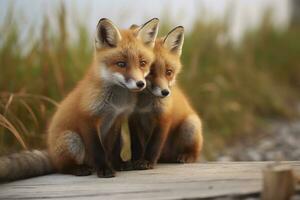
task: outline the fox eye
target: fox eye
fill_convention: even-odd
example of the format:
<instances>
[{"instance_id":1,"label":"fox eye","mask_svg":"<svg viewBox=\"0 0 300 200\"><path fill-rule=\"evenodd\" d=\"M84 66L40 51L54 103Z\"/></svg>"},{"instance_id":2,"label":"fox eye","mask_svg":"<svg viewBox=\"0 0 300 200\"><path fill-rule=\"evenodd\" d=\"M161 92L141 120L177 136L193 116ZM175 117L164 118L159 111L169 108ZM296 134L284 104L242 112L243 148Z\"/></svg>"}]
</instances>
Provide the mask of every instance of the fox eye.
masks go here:
<instances>
[{"instance_id":1,"label":"fox eye","mask_svg":"<svg viewBox=\"0 0 300 200\"><path fill-rule=\"evenodd\" d=\"M140 62L140 67L145 67L147 63L145 63L147 62L143 60L141 61Z\"/></svg>"},{"instance_id":2,"label":"fox eye","mask_svg":"<svg viewBox=\"0 0 300 200\"><path fill-rule=\"evenodd\" d=\"M166 73L167 76L171 76L173 73L174 72L170 69L168 69L167 68Z\"/></svg>"},{"instance_id":3,"label":"fox eye","mask_svg":"<svg viewBox=\"0 0 300 200\"><path fill-rule=\"evenodd\" d=\"M123 68L127 66L127 63L122 61L120 61L116 63L117 66L121 68Z\"/></svg>"}]
</instances>

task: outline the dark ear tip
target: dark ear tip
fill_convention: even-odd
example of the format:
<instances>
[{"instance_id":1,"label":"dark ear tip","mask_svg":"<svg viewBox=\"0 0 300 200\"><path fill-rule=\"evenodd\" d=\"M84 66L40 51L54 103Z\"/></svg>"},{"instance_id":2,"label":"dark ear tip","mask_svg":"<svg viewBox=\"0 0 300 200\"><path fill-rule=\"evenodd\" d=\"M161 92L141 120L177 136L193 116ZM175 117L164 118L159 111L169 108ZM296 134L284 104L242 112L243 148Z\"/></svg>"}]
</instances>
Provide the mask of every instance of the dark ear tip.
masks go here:
<instances>
[{"instance_id":1,"label":"dark ear tip","mask_svg":"<svg viewBox=\"0 0 300 200\"><path fill-rule=\"evenodd\" d=\"M133 23L130 27L130 29L135 29L139 27L138 25L134 24Z\"/></svg>"},{"instance_id":2,"label":"dark ear tip","mask_svg":"<svg viewBox=\"0 0 300 200\"><path fill-rule=\"evenodd\" d=\"M174 28L173 31L175 30L179 30L177 29L184 31L184 27L182 26L178 26Z\"/></svg>"},{"instance_id":3,"label":"dark ear tip","mask_svg":"<svg viewBox=\"0 0 300 200\"><path fill-rule=\"evenodd\" d=\"M159 21L159 19L158 18L154 18L149 21L151 21L156 20L154 21Z\"/></svg>"},{"instance_id":4,"label":"dark ear tip","mask_svg":"<svg viewBox=\"0 0 300 200\"><path fill-rule=\"evenodd\" d=\"M152 18L152 19L148 21L143 25L145 25L151 22L156 22L158 24L159 23L159 19L157 18Z\"/></svg>"},{"instance_id":5,"label":"dark ear tip","mask_svg":"<svg viewBox=\"0 0 300 200\"><path fill-rule=\"evenodd\" d=\"M106 18L102 18L98 21L101 22L99 21L109 20Z\"/></svg>"},{"instance_id":6,"label":"dark ear tip","mask_svg":"<svg viewBox=\"0 0 300 200\"><path fill-rule=\"evenodd\" d=\"M178 30L181 31L182 35L184 32L184 27L182 26L178 26L174 28L167 34L167 35L164 40L165 41L169 35L174 33L174 32Z\"/></svg>"},{"instance_id":7,"label":"dark ear tip","mask_svg":"<svg viewBox=\"0 0 300 200\"><path fill-rule=\"evenodd\" d=\"M184 27L182 26L178 26L178 28L180 28L184 30Z\"/></svg>"},{"instance_id":8,"label":"dark ear tip","mask_svg":"<svg viewBox=\"0 0 300 200\"><path fill-rule=\"evenodd\" d=\"M108 22L111 23L111 21L109 19L105 18L101 18L98 23L97 26L98 26L104 22Z\"/></svg>"},{"instance_id":9,"label":"dark ear tip","mask_svg":"<svg viewBox=\"0 0 300 200\"><path fill-rule=\"evenodd\" d=\"M177 35L178 32L175 31L180 31L179 35L182 35L183 37L184 33L184 27L182 26L178 26L174 28L164 37L163 43L164 42L165 42L169 36L170 35L174 34L174 31Z\"/></svg>"}]
</instances>

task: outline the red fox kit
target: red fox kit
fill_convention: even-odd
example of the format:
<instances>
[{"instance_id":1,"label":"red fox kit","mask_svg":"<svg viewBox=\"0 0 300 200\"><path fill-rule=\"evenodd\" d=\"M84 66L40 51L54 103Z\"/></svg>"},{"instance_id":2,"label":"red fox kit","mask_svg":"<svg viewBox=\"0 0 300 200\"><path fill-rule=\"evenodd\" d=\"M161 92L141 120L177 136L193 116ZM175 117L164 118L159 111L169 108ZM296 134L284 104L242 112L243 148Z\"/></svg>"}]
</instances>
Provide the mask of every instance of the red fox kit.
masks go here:
<instances>
[{"instance_id":1,"label":"red fox kit","mask_svg":"<svg viewBox=\"0 0 300 200\"><path fill-rule=\"evenodd\" d=\"M114 176L114 171L111 165L111 156L116 139L118 131L114 131L123 117L125 117L133 111L137 100L136 92L144 89L146 85L145 77L149 73L151 64L154 58L153 49L158 29L158 19L154 18L143 25L135 32L128 30L119 30L109 19L102 19L98 22L95 43L95 49L94 58L91 66L84 77L61 103L53 117L48 130L48 152L55 170L59 172L77 175L87 175L91 174L91 168L95 169L99 177L110 177ZM33 172L35 163L41 165L39 157L48 157L47 153L35 157L35 160L23 159ZM25 172L15 177L4 177L10 175L0 171L0 179L5 180L21 178L28 176ZM0 159L0 166L9 163ZM23 169L16 169L17 172ZM28 155L33 155L29 151ZM42 173L35 173L39 175Z\"/></svg>"},{"instance_id":2,"label":"red fox kit","mask_svg":"<svg viewBox=\"0 0 300 200\"><path fill-rule=\"evenodd\" d=\"M85 175L90 173L87 166L91 166L96 169L98 176L111 177L114 173L110 163L112 150L117 137L116 132L109 133L114 123L130 114L133 110L136 103L136 96L135 91L141 91L146 86L145 77L148 73L154 56L152 50L157 33L158 27L158 19L151 20L141 27L136 34L129 30L125 30L121 31L107 19L101 19L97 27L97 33L95 43L96 49L93 63L90 69L84 78L62 103L54 116L51 124L49 128L48 145L51 158L55 167L60 171L77 175Z\"/></svg>"},{"instance_id":3,"label":"red fox kit","mask_svg":"<svg viewBox=\"0 0 300 200\"><path fill-rule=\"evenodd\" d=\"M150 74L147 77L147 89L138 94L138 102L133 114L130 116L129 123L131 137L132 159L135 169L146 169L153 168L154 164L159 160L163 162L192 162L196 161L201 150L203 141L201 123L200 119L181 90L175 83L175 79L181 68L180 56L184 39L184 28L180 26L174 29L163 39L157 39L154 49L156 58L152 65Z\"/></svg>"}]
</instances>

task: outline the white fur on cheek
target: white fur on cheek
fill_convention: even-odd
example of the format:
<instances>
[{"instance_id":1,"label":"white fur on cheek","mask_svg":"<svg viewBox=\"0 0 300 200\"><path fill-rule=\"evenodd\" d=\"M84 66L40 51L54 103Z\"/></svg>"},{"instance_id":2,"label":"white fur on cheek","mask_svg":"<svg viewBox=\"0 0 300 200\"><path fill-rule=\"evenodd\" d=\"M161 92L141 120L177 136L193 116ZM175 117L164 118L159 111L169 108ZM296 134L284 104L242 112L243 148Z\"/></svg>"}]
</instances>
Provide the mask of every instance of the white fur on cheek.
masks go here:
<instances>
[{"instance_id":1,"label":"white fur on cheek","mask_svg":"<svg viewBox=\"0 0 300 200\"><path fill-rule=\"evenodd\" d=\"M100 77L105 81L108 83L110 83L117 84L122 86L126 85L124 76L121 74L117 72L113 73L108 69L106 65L101 65L99 66L100 70ZM122 85L123 83L124 85Z\"/></svg>"},{"instance_id":2,"label":"white fur on cheek","mask_svg":"<svg viewBox=\"0 0 300 200\"><path fill-rule=\"evenodd\" d=\"M147 77L149 75L150 71L147 71L144 75L144 77Z\"/></svg>"},{"instance_id":3,"label":"white fur on cheek","mask_svg":"<svg viewBox=\"0 0 300 200\"><path fill-rule=\"evenodd\" d=\"M125 77L121 74L117 72L116 72L112 74L113 79L115 82L116 83L120 85L121 82L123 84L126 85Z\"/></svg>"},{"instance_id":4,"label":"white fur on cheek","mask_svg":"<svg viewBox=\"0 0 300 200\"><path fill-rule=\"evenodd\" d=\"M175 84L176 80L177 79L174 79L169 82L169 86L173 86Z\"/></svg>"},{"instance_id":5,"label":"white fur on cheek","mask_svg":"<svg viewBox=\"0 0 300 200\"><path fill-rule=\"evenodd\" d=\"M107 81L111 79L112 77L112 73L110 71L107 67L108 66L102 65L100 67L99 65L100 71L100 76L102 79Z\"/></svg>"},{"instance_id":6,"label":"white fur on cheek","mask_svg":"<svg viewBox=\"0 0 300 200\"><path fill-rule=\"evenodd\" d=\"M138 88L136 84L136 81L132 79L130 79L126 81L124 76L120 73L116 72L111 72L105 65L101 65L99 66L100 70L100 77L108 83L111 83L119 85L123 87L125 87L125 85L128 89L133 90L139 89L140 90L142 88Z\"/></svg>"},{"instance_id":7,"label":"white fur on cheek","mask_svg":"<svg viewBox=\"0 0 300 200\"><path fill-rule=\"evenodd\" d=\"M161 90L162 92L161 88L160 88L156 86L151 90L154 95L159 97L163 97L162 94Z\"/></svg>"},{"instance_id":8,"label":"white fur on cheek","mask_svg":"<svg viewBox=\"0 0 300 200\"><path fill-rule=\"evenodd\" d=\"M136 86L136 81L132 80L134 79L129 79L126 83L126 87L127 85L128 89L138 89L137 84Z\"/></svg>"}]
</instances>

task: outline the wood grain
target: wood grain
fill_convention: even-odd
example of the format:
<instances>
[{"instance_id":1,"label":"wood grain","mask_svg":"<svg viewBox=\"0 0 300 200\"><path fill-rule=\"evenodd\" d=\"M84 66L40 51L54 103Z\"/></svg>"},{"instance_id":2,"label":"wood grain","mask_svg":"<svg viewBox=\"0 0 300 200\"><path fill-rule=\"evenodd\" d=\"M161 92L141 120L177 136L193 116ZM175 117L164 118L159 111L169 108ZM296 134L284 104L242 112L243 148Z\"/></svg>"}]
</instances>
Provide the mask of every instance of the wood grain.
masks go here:
<instances>
[{"instance_id":1,"label":"wood grain","mask_svg":"<svg viewBox=\"0 0 300 200\"><path fill-rule=\"evenodd\" d=\"M267 167L263 172L264 179L263 182L263 186L262 199L265 200L282 200L291 199L294 193L295 187L296 177L294 177L293 170L291 166L289 165L278 165L274 164Z\"/></svg>"},{"instance_id":2,"label":"wood grain","mask_svg":"<svg viewBox=\"0 0 300 200\"><path fill-rule=\"evenodd\" d=\"M62 175L56 174L8 183L0 185L0 199L80 199L84 198L89 199L168 199L181 199L204 198L231 195L243 195L259 193L262 188L262 170L271 162L230 162L226 163L207 163L158 165L156 169L143 171L137 171L121 172L117 173L117 177L108 179L98 178L94 175L86 177L76 177L69 175ZM282 162L292 166L296 174L300 174L300 160L293 162Z\"/></svg>"}]
</instances>

